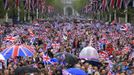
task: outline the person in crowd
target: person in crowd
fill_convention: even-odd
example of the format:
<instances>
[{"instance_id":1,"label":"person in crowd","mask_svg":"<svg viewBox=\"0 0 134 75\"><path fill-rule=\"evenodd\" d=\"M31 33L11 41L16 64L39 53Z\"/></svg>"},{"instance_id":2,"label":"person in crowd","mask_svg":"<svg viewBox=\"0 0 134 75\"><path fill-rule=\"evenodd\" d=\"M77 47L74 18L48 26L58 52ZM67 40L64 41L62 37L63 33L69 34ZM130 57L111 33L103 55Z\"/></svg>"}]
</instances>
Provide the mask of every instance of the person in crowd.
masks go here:
<instances>
[{"instance_id":1,"label":"person in crowd","mask_svg":"<svg viewBox=\"0 0 134 75\"><path fill-rule=\"evenodd\" d=\"M22 75L18 73L15 74L16 70L21 67L29 66L33 66L33 68L35 68L40 72L34 74L46 75L62 75L62 69L66 69L67 68L64 63L58 63L54 66L50 65L47 65L43 63L43 54L47 55L51 58L55 58L56 53L65 52L69 53L76 56L78 59L78 56L80 52L84 47L88 46L90 39L91 35L93 39L91 46L98 50L98 54L99 53L103 51L106 55L102 58L100 56L100 60L103 65L100 67L95 66L89 63L83 63L84 60L78 60L77 65L76 63L74 67L79 68L83 70L89 75L134 75L134 57L132 53L134 52L134 43L133 45L134 37L134 27L133 25L126 27L129 29L126 29L119 24L118 23L113 25L111 24L105 24L105 22L93 20L92 22L88 21L82 21L78 22L70 21L63 20L65 21L54 21L48 21L43 23L43 24L39 21L38 20L39 25L38 26L33 24L29 25L24 24L20 25L14 24L15 25L8 24L8 26L3 24L4 25L0 25L0 51L4 50L6 47L17 44L22 44L32 46L36 51L35 55L32 57L25 57L27 58L22 57L12 58L8 59L7 64L7 68L4 68L4 75ZM107 59L111 61L111 63L103 64L106 62L106 58ZM15 38L13 39L11 41L11 38ZM67 64L70 65L72 64Z\"/></svg>"}]
</instances>

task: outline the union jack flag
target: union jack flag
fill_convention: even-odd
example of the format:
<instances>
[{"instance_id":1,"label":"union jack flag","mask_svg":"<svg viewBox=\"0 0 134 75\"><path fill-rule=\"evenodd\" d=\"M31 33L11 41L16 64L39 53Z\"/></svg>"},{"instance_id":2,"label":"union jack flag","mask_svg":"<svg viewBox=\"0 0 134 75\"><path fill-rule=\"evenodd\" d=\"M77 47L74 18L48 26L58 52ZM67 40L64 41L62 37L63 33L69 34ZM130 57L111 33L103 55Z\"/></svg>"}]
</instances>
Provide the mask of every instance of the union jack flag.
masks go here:
<instances>
[{"instance_id":1,"label":"union jack flag","mask_svg":"<svg viewBox=\"0 0 134 75\"><path fill-rule=\"evenodd\" d=\"M128 31L128 27L127 24L123 24L125 25L121 26L120 30L124 31Z\"/></svg>"},{"instance_id":2,"label":"union jack flag","mask_svg":"<svg viewBox=\"0 0 134 75\"><path fill-rule=\"evenodd\" d=\"M47 55L44 54L42 58L43 58L44 65L45 64L51 64L50 60L51 58Z\"/></svg>"},{"instance_id":3,"label":"union jack flag","mask_svg":"<svg viewBox=\"0 0 134 75\"><path fill-rule=\"evenodd\" d=\"M130 47L127 46L123 48L123 53L128 53L130 51Z\"/></svg>"},{"instance_id":4,"label":"union jack flag","mask_svg":"<svg viewBox=\"0 0 134 75\"><path fill-rule=\"evenodd\" d=\"M49 64L53 65L58 63L58 60L55 58L51 58L47 55L44 54L43 56L43 60L44 64Z\"/></svg>"},{"instance_id":5,"label":"union jack flag","mask_svg":"<svg viewBox=\"0 0 134 75\"><path fill-rule=\"evenodd\" d=\"M5 39L5 40L10 41L12 42L16 40L16 38L12 36L7 36Z\"/></svg>"},{"instance_id":6,"label":"union jack flag","mask_svg":"<svg viewBox=\"0 0 134 75\"><path fill-rule=\"evenodd\" d=\"M99 52L100 58L105 59L108 57L108 53L105 51L101 51L103 52Z\"/></svg>"},{"instance_id":7,"label":"union jack flag","mask_svg":"<svg viewBox=\"0 0 134 75\"><path fill-rule=\"evenodd\" d=\"M33 36L31 37L35 36L35 35L31 29L27 30L29 31L30 36Z\"/></svg>"},{"instance_id":8,"label":"union jack flag","mask_svg":"<svg viewBox=\"0 0 134 75\"><path fill-rule=\"evenodd\" d=\"M52 46L55 50L56 49L60 47L60 44L58 43L53 43Z\"/></svg>"}]
</instances>

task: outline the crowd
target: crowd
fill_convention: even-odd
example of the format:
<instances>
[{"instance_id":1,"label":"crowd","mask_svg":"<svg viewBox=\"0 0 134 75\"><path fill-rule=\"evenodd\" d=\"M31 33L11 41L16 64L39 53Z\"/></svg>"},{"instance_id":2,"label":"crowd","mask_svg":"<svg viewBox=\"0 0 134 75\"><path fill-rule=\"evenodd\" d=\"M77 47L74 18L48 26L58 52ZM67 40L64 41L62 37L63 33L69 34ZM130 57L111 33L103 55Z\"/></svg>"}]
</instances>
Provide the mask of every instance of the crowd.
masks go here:
<instances>
[{"instance_id":1,"label":"crowd","mask_svg":"<svg viewBox=\"0 0 134 75\"><path fill-rule=\"evenodd\" d=\"M52 21L34 21L33 24L1 24L0 27L0 51L2 51L6 48L12 45L17 45L19 44L28 45L34 48L36 52L35 52L34 56L30 57L21 57L9 58L7 61L7 67L3 67L2 71L1 69L1 74L8 75L24 75L29 72L30 74L39 75L64 75L62 70L72 67L79 68L83 70L89 75L134 75L134 54L133 56L134 48L134 26L130 24L116 23L117 22L111 23L106 23L101 21L95 20L79 20L81 21L75 20L54 20ZM80 59L79 58L79 54L82 49L87 46L88 46L90 41L92 41L91 46L95 48L98 52L100 56L99 61L102 65L98 67L91 64L87 62L85 63L86 60ZM68 53L74 55L78 59L77 62L71 61L75 63L76 64L65 64L61 62L59 62L55 64L45 64L44 65L42 55L46 54L51 58L55 58L55 54L62 52ZM34 68L34 71L31 73L27 68L30 66ZM9 37L13 37L9 39L6 38Z\"/></svg>"}]
</instances>

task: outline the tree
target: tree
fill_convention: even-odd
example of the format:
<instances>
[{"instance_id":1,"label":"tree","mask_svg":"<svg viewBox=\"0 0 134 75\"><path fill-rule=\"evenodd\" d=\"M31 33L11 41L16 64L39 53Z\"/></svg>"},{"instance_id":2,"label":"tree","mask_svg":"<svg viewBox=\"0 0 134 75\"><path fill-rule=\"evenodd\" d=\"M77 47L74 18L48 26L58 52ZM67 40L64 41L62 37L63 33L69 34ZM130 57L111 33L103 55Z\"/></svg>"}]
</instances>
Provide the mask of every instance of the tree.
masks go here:
<instances>
[{"instance_id":1,"label":"tree","mask_svg":"<svg viewBox=\"0 0 134 75\"><path fill-rule=\"evenodd\" d=\"M54 7L55 7L57 11L61 12L63 10L63 6L64 6L62 2L60 1L62 0L54 0Z\"/></svg>"},{"instance_id":2,"label":"tree","mask_svg":"<svg viewBox=\"0 0 134 75\"><path fill-rule=\"evenodd\" d=\"M90 1L88 0L74 0L73 3L74 10L75 8L78 12L79 11Z\"/></svg>"},{"instance_id":3,"label":"tree","mask_svg":"<svg viewBox=\"0 0 134 75\"><path fill-rule=\"evenodd\" d=\"M0 0L0 18L4 18L5 12L4 8L4 4L3 0Z\"/></svg>"},{"instance_id":4,"label":"tree","mask_svg":"<svg viewBox=\"0 0 134 75\"><path fill-rule=\"evenodd\" d=\"M63 9L63 5L64 6L61 1L62 0L45 0L46 2L45 3L46 5L45 6L48 11L48 8L46 7L51 6L54 8L54 12L52 13L50 13L46 12L47 17L49 13L50 16L50 14L54 15L58 13L61 13Z\"/></svg>"}]
</instances>

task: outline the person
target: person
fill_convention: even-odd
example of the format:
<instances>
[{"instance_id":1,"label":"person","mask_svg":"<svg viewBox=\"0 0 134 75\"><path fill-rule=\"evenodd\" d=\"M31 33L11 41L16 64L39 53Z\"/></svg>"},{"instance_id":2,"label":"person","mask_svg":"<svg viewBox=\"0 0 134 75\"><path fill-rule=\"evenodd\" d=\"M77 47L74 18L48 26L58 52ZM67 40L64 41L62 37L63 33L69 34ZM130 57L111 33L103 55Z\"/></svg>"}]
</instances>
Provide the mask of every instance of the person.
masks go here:
<instances>
[{"instance_id":1,"label":"person","mask_svg":"<svg viewBox=\"0 0 134 75\"><path fill-rule=\"evenodd\" d=\"M58 23L55 23L55 21L47 21L49 24L42 25L38 26L32 25L15 25L12 27L0 26L0 29L5 32L3 32L2 37L2 44L0 48L5 48L4 45L8 45L6 41L7 40L3 40L7 35L11 35L13 37L14 35L18 37L16 42L12 42L9 40L10 45L14 45L18 43L21 44L25 45L29 45L33 47L36 50L34 56L33 56L29 58L25 57L19 58L15 58L18 60L14 62L12 58L12 60L8 62L8 68L4 70L5 75L12 74L13 74L14 71L15 73L17 68L22 67L29 65L36 64L36 68L39 69L42 74L41 70L45 70L44 73L46 75L48 75L47 71L48 72L52 74L61 74L61 70L64 68L69 68L63 64L59 63L55 65L57 66L49 66L48 70L48 66L44 66L43 61L43 57L41 56L45 53L51 58L55 58L55 55L60 52L67 52L78 57L79 55L80 50L88 45L90 37L88 36L93 36L92 46L96 49L99 51L97 52L105 51L107 55L103 54L107 58L103 58L102 62L100 61L103 65L99 68L96 66L91 66L91 64L87 63L85 64L79 60L75 63L78 63L73 65L70 67L74 67L82 69L90 75L106 75L108 71L109 71L115 74L124 74L129 75L133 74L133 68L132 66L134 65L133 61L134 61L130 54L133 49L133 44L128 41L133 41L133 36L134 30L133 31L134 26L130 26L133 28L130 28L128 32L123 32L125 31L118 30L120 26L118 24L116 25L112 25L110 24L108 25L101 21L92 21L94 22L90 23L87 21L81 21L76 24L72 23L74 21L68 21L64 20L66 21L56 21ZM52 48L52 43L60 44L59 48L58 46L58 51L53 52L51 48ZM103 64L107 59L109 59L114 67L108 67L108 64ZM129 46L130 50L129 51L125 53L123 49L124 46ZM34 33L33 32L34 36L30 37L32 36L29 33L28 29L32 29ZM30 44L32 38L38 38L34 40L33 39L33 44ZM46 46L44 50L43 45L46 44ZM103 44L102 39L106 39L103 41L105 41ZM132 37L127 37L131 35ZM72 64L68 64L68 66L70 65ZM128 58L131 57L132 59ZM12 65L14 64L15 66Z\"/></svg>"},{"instance_id":2,"label":"person","mask_svg":"<svg viewBox=\"0 0 134 75\"><path fill-rule=\"evenodd\" d=\"M100 73L98 67L94 67L94 75L100 75Z\"/></svg>"}]
</instances>

